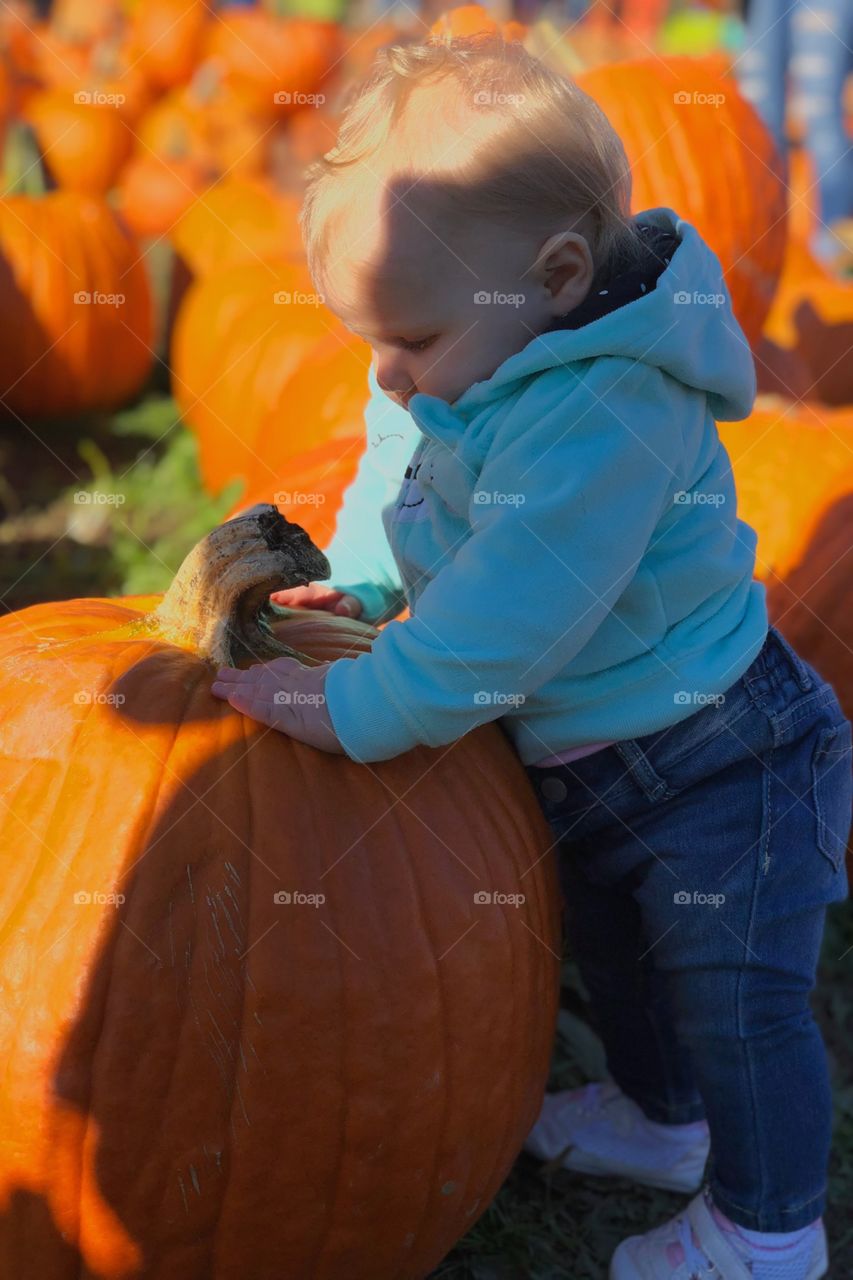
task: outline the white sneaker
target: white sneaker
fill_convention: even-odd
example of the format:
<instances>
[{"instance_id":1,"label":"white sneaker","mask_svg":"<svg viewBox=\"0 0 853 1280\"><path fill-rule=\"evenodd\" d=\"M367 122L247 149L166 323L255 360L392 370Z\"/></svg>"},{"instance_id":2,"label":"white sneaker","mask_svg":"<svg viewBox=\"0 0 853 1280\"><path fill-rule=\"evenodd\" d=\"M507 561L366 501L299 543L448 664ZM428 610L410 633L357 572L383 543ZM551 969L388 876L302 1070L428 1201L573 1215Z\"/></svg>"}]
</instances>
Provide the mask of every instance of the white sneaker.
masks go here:
<instances>
[{"instance_id":1,"label":"white sneaker","mask_svg":"<svg viewBox=\"0 0 853 1280\"><path fill-rule=\"evenodd\" d=\"M609 1271L609 1280L754 1280L762 1273L758 1267L750 1270L739 1254L733 1249L713 1218L701 1191L683 1211L666 1223L640 1236L629 1237L618 1246L612 1258ZM821 1221L815 1235L813 1249L804 1280L818 1280L827 1275L828 1262L825 1230Z\"/></svg>"},{"instance_id":2,"label":"white sneaker","mask_svg":"<svg viewBox=\"0 0 853 1280\"><path fill-rule=\"evenodd\" d=\"M562 1168L596 1176L624 1177L645 1185L672 1191L695 1191L701 1184L710 1145L707 1123L699 1122L691 1126L686 1138L684 1128L657 1125L650 1122L638 1105L624 1094L613 1081L589 1084L583 1088L545 1095L539 1117L525 1140L524 1150L540 1159L557 1163Z\"/></svg>"}]
</instances>

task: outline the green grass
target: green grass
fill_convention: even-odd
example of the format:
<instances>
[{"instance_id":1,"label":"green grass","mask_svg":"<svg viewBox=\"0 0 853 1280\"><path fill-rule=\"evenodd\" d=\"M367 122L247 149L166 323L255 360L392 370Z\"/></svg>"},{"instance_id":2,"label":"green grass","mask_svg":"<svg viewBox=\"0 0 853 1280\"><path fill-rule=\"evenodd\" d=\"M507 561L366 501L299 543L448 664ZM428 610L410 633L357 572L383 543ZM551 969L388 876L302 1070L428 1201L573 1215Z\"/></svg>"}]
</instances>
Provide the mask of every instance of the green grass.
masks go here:
<instances>
[{"instance_id":1,"label":"green grass","mask_svg":"<svg viewBox=\"0 0 853 1280\"><path fill-rule=\"evenodd\" d=\"M166 589L187 552L225 516L239 496L242 485L234 483L214 499L205 494L199 480L196 440L182 425L173 401L159 398L113 418L113 433L117 438L149 439L130 468L115 468L95 441L81 441L80 452L92 471L91 489L121 494L125 502L110 515L109 543L122 594L154 593Z\"/></svg>"},{"instance_id":2,"label":"green grass","mask_svg":"<svg viewBox=\"0 0 853 1280\"><path fill-rule=\"evenodd\" d=\"M132 409L110 418L94 417L80 423L39 423L33 430L5 427L0 438L0 459L4 473L11 478L0 498L6 517L0 521L0 594L7 608L20 608L35 602L85 595L140 594L165 590L190 548L225 516L239 497L242 485L236 482L213 498L201 487L195 439L180 421L173 400L160 396L146 399ZM110 501L91 501L106 494Z\"/></svg>"}]
</instances>

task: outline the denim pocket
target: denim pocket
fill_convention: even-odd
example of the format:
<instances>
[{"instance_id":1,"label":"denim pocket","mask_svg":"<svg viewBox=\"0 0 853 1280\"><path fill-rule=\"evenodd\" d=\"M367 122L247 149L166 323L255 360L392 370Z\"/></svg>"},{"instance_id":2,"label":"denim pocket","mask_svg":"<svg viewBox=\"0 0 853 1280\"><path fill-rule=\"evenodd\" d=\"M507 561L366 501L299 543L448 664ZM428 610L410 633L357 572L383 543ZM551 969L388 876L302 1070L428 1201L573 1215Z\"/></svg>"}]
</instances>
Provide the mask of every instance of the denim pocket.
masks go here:
<instances>
[{"instance_id":1,"label":"denim pocket","mask_svg":"<svg viewBox=\"0 0 853 1280\"><path fill-rule=\"evenodd\" d=\"M688 787L740 759L761 751L769 742L767 718L757 710L742 681L737 681L725 694L685 719L652 734L615 743L612 749L621 757L632 780L652 803L669 800Z\"/></svg>"},{"instance_id":2,"label":"denim pocket","mask_svg":"<svg viewBox=\"0 0 853 1280\"><path fill-rule=\"evenodd\" d=\"M851 722L846 720L820 730L812 759L813 798L817 823L817 842L821 851L838 870L845 855L851 824L851 806L853 802L853 777L851 757Z\"/></svg>"}]
</instances>

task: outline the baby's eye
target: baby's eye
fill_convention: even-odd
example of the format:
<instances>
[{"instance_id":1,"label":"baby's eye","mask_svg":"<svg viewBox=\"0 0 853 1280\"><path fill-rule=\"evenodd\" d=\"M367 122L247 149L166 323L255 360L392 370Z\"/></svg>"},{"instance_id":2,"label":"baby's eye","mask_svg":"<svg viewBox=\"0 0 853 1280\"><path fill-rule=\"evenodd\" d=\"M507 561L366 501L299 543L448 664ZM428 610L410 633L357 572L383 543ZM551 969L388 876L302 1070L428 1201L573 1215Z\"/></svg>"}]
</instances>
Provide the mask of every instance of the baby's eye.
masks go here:
<instances>
[{"instance_id":1,"label":"baby's eye","mask_svg":"<svg viewBox=\"0 0 853 1280\"><path fill-rule=\"evenodd\" d=\"M433 335L428 338L412 342L402 339L399 340L404 349L416 352L423 351L435 341L438 335Z\"/></svg>"}]
</instances>

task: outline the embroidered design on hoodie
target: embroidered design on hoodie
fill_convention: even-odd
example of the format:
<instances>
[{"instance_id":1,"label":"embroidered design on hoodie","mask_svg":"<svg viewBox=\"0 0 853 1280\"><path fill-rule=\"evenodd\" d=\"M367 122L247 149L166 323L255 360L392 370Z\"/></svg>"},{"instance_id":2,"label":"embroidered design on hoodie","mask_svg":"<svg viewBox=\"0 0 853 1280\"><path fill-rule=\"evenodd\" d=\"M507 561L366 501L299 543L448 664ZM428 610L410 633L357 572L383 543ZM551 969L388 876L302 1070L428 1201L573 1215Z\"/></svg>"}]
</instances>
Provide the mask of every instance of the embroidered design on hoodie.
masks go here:
<instances>
[{"instance_id":1,"label":"embroidered design on hoodie","mask_svg":"<svg viewBox=\"0 0 853 1280\"><path fill-rule=\"evenodd\" d=\"M392 516L393 521L402 523L422 521L429 517L428 505L425 501L424 492L418 478L423 460L420 456L424 447L421 441L406 469L401 487Z\"/></svg>"}]
</instances>

